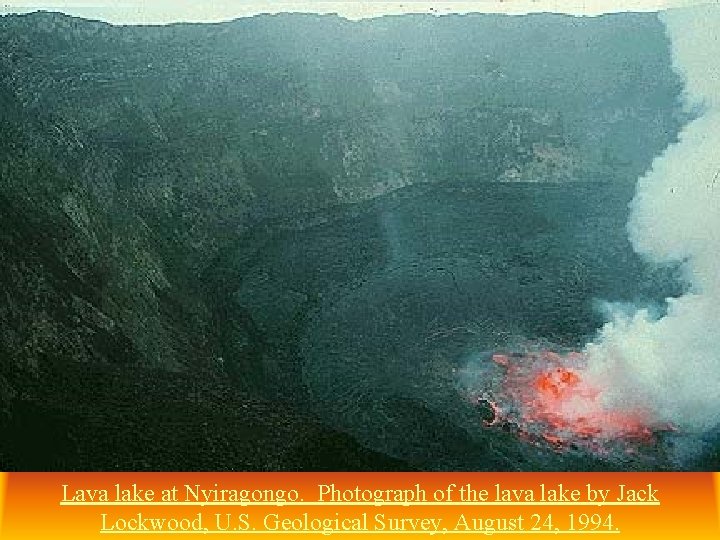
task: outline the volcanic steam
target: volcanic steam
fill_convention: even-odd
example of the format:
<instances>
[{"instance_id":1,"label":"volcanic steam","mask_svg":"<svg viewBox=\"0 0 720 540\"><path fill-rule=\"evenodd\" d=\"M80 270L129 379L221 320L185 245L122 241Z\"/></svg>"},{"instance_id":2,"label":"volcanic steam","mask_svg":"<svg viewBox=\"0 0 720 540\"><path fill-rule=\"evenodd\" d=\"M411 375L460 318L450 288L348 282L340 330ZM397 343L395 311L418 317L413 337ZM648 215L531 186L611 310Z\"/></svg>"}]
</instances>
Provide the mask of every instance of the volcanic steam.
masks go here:
<instances>
[{"instance_id":1,"label":"volcanic steam","mask_svg":"<svg viewBox=\"0 0 720 540\"><path fill-rule=\"evenodd\" d=\"M596 450L608 450L619 440L627 451L629 442L642 443L652 441L659 431L672 430L697 434L715 428L720 422L720 31L720 8L708 7L668 11L661 15L672 45L674 69L685 79L684 105L696 118L681 131L678 141L667 148L638 183L627 228L634 249L653 264L680 265L687 285L684 296L668 299L660 317L646 309L617 309L595 339L580 352L552 352L538 348L521 353L495 354L492 359L504 369L504 376L491 393L478 398L492 406L494 418L486 425L513 424L525 438L543 441L556 447L583 446Z\"/></svg>"},{"instance_id":2,"label":"volcanic steam","mask_svg":"<svg viewBox=\"0 0 720 540\"><path fill-rule=\"evenodd\" d=\"M602 400L608 407L630 409L647 408L656 420L669 422L686 431L702 431L715 427L720 420L720 32L720 9L713 7L666 11L662 17L672 44L674 67L685 80L685 104L699 116L684 128L676 143L655 159L649 172L639 180L628 226L629 235L635 250L652 262L663 264L681 263L689 291L680 298L668 299L665 316L655 320L647 310L639 310L630 316L618 315L602 329L596 341L586 347L589 375L605 389Z\"/></svg>"}]
</instances>

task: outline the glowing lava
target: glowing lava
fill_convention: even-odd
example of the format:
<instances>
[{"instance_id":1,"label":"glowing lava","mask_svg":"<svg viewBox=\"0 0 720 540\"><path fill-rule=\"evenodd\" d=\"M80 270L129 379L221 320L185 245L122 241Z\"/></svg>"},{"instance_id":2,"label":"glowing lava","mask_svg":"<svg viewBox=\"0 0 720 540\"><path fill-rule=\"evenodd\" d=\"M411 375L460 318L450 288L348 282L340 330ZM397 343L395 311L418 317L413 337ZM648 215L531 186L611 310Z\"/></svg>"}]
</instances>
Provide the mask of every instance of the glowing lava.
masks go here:
<instances>
[{"instance_id":1,"label":"glowing lava","mask_svg":"<svg viewBox=\"0 0 720 540\"><path fill-rule=\"evenodd\" d=\"M485 425L511 424L517 426L520 436L532 441L544 441L559 449L574 446L581 446L602 452L615 442L651 443L654 439L654 432L663 428L652 426L648 413L642 409L624 410L606 407L603 402L603 389L600 381L593 381L586 371L586 359L582 354L575 352L560 354L549 351L540 351L521 354L494 354L492 360L506 371L498 389L494 393L494 400L487 400L494 413L494 419Z\"/></svg>"}]
</instances>

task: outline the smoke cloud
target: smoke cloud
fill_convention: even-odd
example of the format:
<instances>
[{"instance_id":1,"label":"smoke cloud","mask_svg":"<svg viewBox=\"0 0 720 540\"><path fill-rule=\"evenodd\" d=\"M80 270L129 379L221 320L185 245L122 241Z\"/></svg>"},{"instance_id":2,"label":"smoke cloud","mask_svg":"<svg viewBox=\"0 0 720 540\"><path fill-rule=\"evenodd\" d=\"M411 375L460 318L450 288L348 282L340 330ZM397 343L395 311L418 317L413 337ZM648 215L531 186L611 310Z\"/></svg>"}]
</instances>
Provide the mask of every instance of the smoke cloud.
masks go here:
<instances>
[{"instance_id":1,"label":"smoke cloud","mask_svg":"<svg viewBox=\"0 0 720 540\"><path fill-rule=\"evenodd\" d=\"M685 80L684 105L697 116L680 134L678 142L670 146L653 163L650 170L639 180L627 228L630 239L636 251L653 263L681 265L688 287L685 296L668 299L666 312L659 319L644 308L631 313L620 309L602 329L597 339L586 347L591 373L607 387L606 404L613 407L647 408L658 420L670 422L684 430L700 432L720 424L720 31L720 8L706 7L666 11L662 17L672 44L674 67Z\"/></svg>"}]
</instances>

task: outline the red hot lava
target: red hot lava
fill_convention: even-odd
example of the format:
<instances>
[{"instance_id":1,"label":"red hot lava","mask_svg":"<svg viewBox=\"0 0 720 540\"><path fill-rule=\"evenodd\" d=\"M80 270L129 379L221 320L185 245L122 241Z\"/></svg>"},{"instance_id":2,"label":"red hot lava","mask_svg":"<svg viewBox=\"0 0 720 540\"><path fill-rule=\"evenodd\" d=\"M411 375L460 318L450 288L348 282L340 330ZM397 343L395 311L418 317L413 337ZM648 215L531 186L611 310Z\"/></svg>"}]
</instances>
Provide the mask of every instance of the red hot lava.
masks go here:
<instances>
[{"instance_id":1,"label":"red hot lava","mask_svg":"<svg viewBox=\"0 0 720 540\"><path fill-rule=\"evenodd\" d=\"M640 443L648 443L654 441L654 431L648 413L642 410L622 410L605 406L602 399L603 389L598 382L593 382L586 372L586 358L580 353L572 352L561 355L550 351L540 351L523 354L496 354L492 357L494 362L504 368L505 373L499 388L494 394L494 401L487 400L494 411L494 419L486 425L510 424L518 427L521 436L532 441L544 441L560 449L572 446L581 446L602 452L611 444L618 441Z\"/></svg>"}]
</instances>

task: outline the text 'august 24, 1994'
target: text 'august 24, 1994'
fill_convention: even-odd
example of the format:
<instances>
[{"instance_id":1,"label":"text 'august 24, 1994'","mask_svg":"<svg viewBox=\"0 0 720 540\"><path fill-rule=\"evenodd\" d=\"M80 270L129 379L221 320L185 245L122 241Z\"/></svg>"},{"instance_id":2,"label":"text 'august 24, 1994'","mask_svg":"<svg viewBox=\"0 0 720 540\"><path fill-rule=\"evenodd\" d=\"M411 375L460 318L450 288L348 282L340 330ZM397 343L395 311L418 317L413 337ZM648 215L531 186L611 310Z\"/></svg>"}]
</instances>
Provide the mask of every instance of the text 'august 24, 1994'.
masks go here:
<instances>
[{"instance_id":1,"label":"text 'august 24, 1994'","mask_svg":"<svg viewBox=\"0 0 720 540\"><path fill-rule=\"evenodd\" d=\"M60 506L97 507L97 531L104 534L163 533L235 534L305 533L312 534L451 534L480 533L488 535L512 533L542 534L565 533L621 534L622 516L617 514L618 507L637 506L656 507L661 505L661 490L648 483L620 483L600 486L589 483L570 485L542 482L522 486L501 484L452 483L428 486L418 483L390 487L367 485L337 485L333 483L317 483L271 488L248 485L223 485L213 482L144 486L137 483L116 483L105 487L62 484L60 488Z\"/></svg>"}]
</instances>

